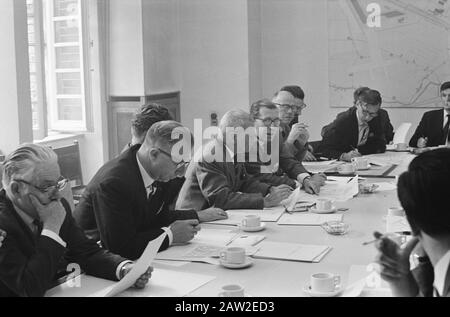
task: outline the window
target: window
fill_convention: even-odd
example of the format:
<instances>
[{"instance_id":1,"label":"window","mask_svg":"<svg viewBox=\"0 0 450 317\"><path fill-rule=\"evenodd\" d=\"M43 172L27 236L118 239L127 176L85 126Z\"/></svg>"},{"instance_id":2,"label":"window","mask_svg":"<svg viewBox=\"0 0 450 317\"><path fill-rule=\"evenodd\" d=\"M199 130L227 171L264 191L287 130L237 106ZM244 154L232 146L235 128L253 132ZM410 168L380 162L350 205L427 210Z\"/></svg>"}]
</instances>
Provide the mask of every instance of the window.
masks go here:
<instances>
[{"instance_id":1,"label":"window","mask_svg":"<svg viewBox=\"0 0 450 317\"><path fill-rule=\"evenodd\" d=\"M88 44L89 42L86 24L87 16L87 0L27 0L28 8L28 21L31 93L32 97L33 123L33 128L35 135L35 139L41 139L47 136L49 132L77 132L86 131L89 125L87 120L90 107L89 80Z\"/></svg>"}]
</instances>

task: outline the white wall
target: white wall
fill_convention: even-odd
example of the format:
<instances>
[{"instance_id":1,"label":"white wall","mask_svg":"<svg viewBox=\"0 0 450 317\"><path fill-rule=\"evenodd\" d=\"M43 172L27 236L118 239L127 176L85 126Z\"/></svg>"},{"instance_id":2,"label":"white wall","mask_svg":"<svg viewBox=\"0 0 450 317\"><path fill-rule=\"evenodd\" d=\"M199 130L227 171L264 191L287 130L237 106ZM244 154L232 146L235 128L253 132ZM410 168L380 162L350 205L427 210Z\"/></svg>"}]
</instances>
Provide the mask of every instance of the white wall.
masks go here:
<instances>
[{"instance_id":1,"label":"white wall","mask_svg":"<svg viewBox=\"0 0 450 317\"><path fill-rule=\"evenodd\" d=\"M182 122L192 129L194 119L201 118L209 125L209 117L211 112L217 112L221 117L228 109L237 108L249 109L249 68L247 0L180 0L180 33L181 43L180 48L182 81L181 92L181 108Z\"/></svg>"},{"instance_id":2,"label":"white wall","mask_svg":"<svg viewBox=\"0 0 450 317\"><path fill-rule=\"evenodd\" d=\"M310 124L311 139L319 140L321 128L333 120L336 114L345 110L329 108L328 73L328 43L327 0L265 0L261 3L262 19L262 63L263 67L262 84L264 96L270 96L279 88L287 84L294 84L302 86L306 93L306 102L309 106L304 112L304 120ZM422 109L388 109L392 123L397 128L401 122L413 122L413 130L426 110Z\"/></svg>"}]
</instances>

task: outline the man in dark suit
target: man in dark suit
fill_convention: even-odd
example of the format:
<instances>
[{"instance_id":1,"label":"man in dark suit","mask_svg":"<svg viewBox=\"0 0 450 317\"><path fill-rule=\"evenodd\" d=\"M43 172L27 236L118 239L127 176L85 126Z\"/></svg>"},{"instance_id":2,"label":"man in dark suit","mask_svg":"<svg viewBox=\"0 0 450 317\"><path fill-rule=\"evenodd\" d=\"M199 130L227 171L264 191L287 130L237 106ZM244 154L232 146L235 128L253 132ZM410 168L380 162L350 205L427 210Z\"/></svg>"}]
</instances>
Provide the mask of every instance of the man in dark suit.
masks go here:
<instances>
[{"instance_id":1,"label":"man in dark suit","mask_svg":"<svg viewBox=\"0 0 450 317\"><path fill-rule=\"evenodd\" d=\"M434 274L426 273L425 278L432 279L425 283L434 287L433 297L450 297L450 214L448 210L448 182L450 178L450 149L440 149L422 154L413 160L409 167L407 172L400 176L398 184L398 196L406 214L409 223L412 229L414 237L404 248L400 248L397 244L387 237L376 232L375 236L378 240L376 246L379 252L377 260L381 267L381 277L389 282L395 296L417 296L419 292L419 283L410 271L410 256L415 246L419 242L429 259Z\"/></svg>"},{"instance_id":2,"label":"man in dark suit","mask_svg":"<svg viewBox=\"0 0 450 317\"><path fill-rule=\"evenodd\" d=\"M219 136L210 142L197 152L186 173L186 180L181 190L176 204L177 208L182 210L197 209L202 209L214 206L225 210L236 209L260 209L277 206L280 202L289 197L292 190L289 186L275 187L257 180L249 176L245 168L246 154L249 153L250 143L249 139L245 137L245 144L240 147L237 141L239 128L243 131L254 126L249 114L242 110L228 111L221 120L218 132Z\"/></svg>"},{"instance_id":3,"label":"man in dark suit","mask_svg":"<svg viewBox=\"0 0 450 317\"><path fill-rule=\"evenodd\" d=\"M358 98L356 105L345 112L339 114L334 122L327 126L323 133L323 138L320 151L324 156L335 159L350 162L352 158L370 154L383 153L385 152L389 137L386 134L386 126L390 125L388 116L380 115L380 111L382 100L380 93L374 90L366 89L361 92Z\"/></svg>"},{"instance_id":4,"label":"man in dark suit","mask_svg":"<svg viewBox=\"0 0 450 317\"><path fill-rule=\"evenodd\" d=\"M443 109L426 112L423 117L413 136L410 141L410 146L422 149L429 147L436 147L442 145L450 146L449 122L450 114L450 82L446 82L440 87L440 91L443 105Z\"/></svg>"},{"instance_id":5,"label":"man in dark suit","mask_svg":"<svg viewBox=\"0 0 450 317\"><path fill-rule=\"evenodd\" d=\"M124 258L101 249L96 243L88 239L74 221L67 201L61 197L61 191L68 182L61 179L56 155L51 149L32 144L21 146L8 156L4 164L5 168L3 178L4 190L0 191L0 226L8 232L8 236L0 250L0 297L9 296L43 296L47 290L53 286L55 279L67 274L66 269L69 264L78 264L87 274L110 280L118 280L122 278L131 270L133 263ZM151 273L150 269L137 282L136 286L142 288L147 283Z\"/></svg>"},{"instance_id":6,"label":"man in dark suit","mask_svg":"<svg viewBox=\"0 0 450 317\"><path fill-rule=\"evenodd\" d=\"M185 211L178 211L170 210L168 206L177 193L166 183L173 179L184 175L186 162L180 157L172 157L172 147L181 140L172 139L172 133L177 129L186 130L179 123L172 121L163 121L155 124L150 128L142 146L138 145L132 147L117 158L104 165L97 173L87 187L75 211L75 217L80 226L86 230L92 229L91 224L84 220L91 219L91 213L95 214L96 224L100 234L100 239L104 247L113 252L132 259L139 258L149 242L160 236L163 232L167 232L168 236L162 245L161 250L167 249L172 244L186 243L192 239L200 228L199 222L209 221L226 218L226 213L218 209L192 209ZM191 135L188 131L189 139Z\"/></svg>"}]
</instances>

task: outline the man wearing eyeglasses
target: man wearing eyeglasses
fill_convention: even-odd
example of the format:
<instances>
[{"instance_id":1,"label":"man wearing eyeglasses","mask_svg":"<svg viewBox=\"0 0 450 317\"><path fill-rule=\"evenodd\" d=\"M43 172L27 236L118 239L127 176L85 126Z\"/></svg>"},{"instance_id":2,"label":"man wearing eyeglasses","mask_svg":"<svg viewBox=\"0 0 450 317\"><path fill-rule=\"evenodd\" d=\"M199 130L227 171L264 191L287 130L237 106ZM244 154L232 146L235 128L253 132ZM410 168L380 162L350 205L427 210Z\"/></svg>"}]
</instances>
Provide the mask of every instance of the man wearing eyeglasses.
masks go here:
<instances>
[{"instance_id":1,"label":"man wearing eyeglasses","mask_svg":"<svg viewBox=\"0 0 450 317\"><path fill-rule=\"evenodd\" d=\"M133 262L100 248L94 241L89 240L75 223L68 203L61 193L68 181L61 177L56 154L49 148L31 144L26 144L18 148L7 157L4 166L3 184L5 189L0 192L0 226L9 233L0 250L0 297L10 296L33 297L42 296L55 284L55 280L69 273L65 271L69 264L78 264L83 271L92 276L116 281L121 279L133 268ZM135 287L142 288L146 285L153 269L149 268L136 282Z\"/></svg>"},{"instance_id":2,"label":"man wearing eyeglasses","mask_svg":"<svg viewBox=\"0 0 450 317\"><path fill-rule=\"evenodd\" d=\"M246 162L247 171L259 180L277 186L284 184L293 188L297 187L295 181L298 181L308 193L314 194L318 194L326 179L325 175L310 175L299 160L294 156L293 151L284 141L280 133L280 139L276 141L280 142L279 165L279 169L272 174L261 174L259 171L260 164L253 162ZM254 103L251 107L251 115L255 122L256 129L263 128L280 128L281 123L279 107L269 100L262 100ZM286 173L287 177L283 175Z\"/></svg>"},{"instance_id":3,"label":"man wearing eyeglasses","mask_svg":"<svg viewBox=\"0 0 450 317\"><path fill-rule=\"evenodd\" d=\"M301 87L297 86L285 86L276 93L272 101L278 106L280 112L282 135L285 142L291 149L298 160L303 161L315 161L317 160L313 153L314 151L313 147L308 143L310 135L307 129L308 126L298 121L303 111L307 106L304 102L305 94Z\"/></svg>"},{"instance_id":4,"label":"man wearing eyeglasses","mask_svg":"<svg viewBox=\"0 0 450 317\"><path fill-rule=\"evenodd\" d=\"M355 106L351 108L347 111L339 114L334 122L327 126L323 131L323 138L320 150L324 156L343 161L350 162L353 158L365 155L385 152L388 141L385 130L388 118L380 115L382 100L380 93L375 90L368 89L361 92Z\"/></svg>"},{"instance_id":5,"label":"man wearing eyeglasses","mask_svg":"<svg viewBox=\"0 0 450 317\"><path fill-rule=\"evenodd\" d=\"M157 238L165 231L168 235L161 247L162 251L174 244L183 244L191 241L200 229L199 223L228 218L223 210L213 208L206 210L201 209L181 211L170 210L169 206L173 197L173 193L167 183L174 178L184 176L187 163L182 157L172 156L172 147L180 140L172 138L172 133L176 130L185 130L181 124L174 121L163 121L153 124L148 131L143 144L134 146L120 156L105 164L97 173L87 187L74 214L94 213L99 231L101 244L109 250L128 258L135 259L139 258L149 242ZM188 137L192 135L187 130Z\"/></svg>"}]
</instances>

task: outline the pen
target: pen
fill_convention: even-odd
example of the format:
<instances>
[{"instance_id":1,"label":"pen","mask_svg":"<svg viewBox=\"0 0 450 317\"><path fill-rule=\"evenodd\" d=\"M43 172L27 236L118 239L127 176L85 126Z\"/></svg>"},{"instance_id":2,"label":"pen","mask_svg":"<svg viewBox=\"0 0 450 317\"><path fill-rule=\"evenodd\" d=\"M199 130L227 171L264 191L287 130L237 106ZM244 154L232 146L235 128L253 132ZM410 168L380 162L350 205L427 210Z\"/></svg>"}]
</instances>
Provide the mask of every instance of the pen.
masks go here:
<instances>
[{"instance_id":1,"label":"pen","mask_svg":"<svg viewBox=\"0 0 450 317\"><path fill-rule=\"evenodd\" d=\"M355 177L353 177L349 179L347 183L347 184L351 182L354 178Z\"/></svg>"}]
</instances>

